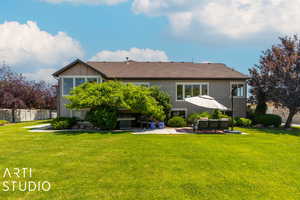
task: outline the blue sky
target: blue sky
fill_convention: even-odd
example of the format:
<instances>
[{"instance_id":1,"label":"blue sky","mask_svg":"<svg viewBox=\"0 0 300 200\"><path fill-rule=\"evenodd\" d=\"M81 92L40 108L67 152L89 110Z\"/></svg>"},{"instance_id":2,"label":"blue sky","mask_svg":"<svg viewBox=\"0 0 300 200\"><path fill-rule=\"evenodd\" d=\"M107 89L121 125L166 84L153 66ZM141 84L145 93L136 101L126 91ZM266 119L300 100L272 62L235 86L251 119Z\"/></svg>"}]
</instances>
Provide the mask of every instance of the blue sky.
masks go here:
<instances>
[{"instance_id":1,"label":"blue sky","mask_svg":"<svg viewBox=\"0 0 300 200\"><path fill-rule=\"evenodd\" d=\"M279 36L296 34L300 28L294 21L300 19L298 12L300 4L295 0L291 0L289 4L281 0L210 0L122 0L2 0L0 8L0 58L16 70L25 74L30 78L49 80L49 74L77 57L86 60L125 60L126 55L135 60L147 60L154 61L159 60L208 62L221 62L244 73L248 73L248 68L256 64L262 51L276 43Z\"/></svg>"}]
</instances>

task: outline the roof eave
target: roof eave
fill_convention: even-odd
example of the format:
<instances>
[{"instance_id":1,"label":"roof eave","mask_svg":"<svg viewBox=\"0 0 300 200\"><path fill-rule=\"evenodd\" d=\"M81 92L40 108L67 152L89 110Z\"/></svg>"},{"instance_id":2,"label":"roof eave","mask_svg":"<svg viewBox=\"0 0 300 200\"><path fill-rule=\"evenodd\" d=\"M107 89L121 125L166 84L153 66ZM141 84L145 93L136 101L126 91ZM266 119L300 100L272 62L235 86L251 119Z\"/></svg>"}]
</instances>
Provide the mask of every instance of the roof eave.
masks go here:
<instances>
[{"instance_id":1,"label":"roof eave","mask_svg":"<svg viewBox=\"0 0 300 200\"><path fill-rule=\"evenodd\" d=\"M246 80L250 78L248 77L108 77L108 79L128 80Z\"/></svg>"},{"instance_id":2,"label":"roof eave","mask_svg":"<svg viewBox=\"0 0 300 200\"><path fill-rule=\"evenodd\" d=\"M79 59L76 59L76 60L67 65L61 69L52 74L53 77L57 77L62 73L74 66L74 65L79 63L83 64L88 67L89 67L94 70L98 72L99 74L105 78L107 78L107 76L103 73L94 67Z\"/></svg>"}]
</instances>

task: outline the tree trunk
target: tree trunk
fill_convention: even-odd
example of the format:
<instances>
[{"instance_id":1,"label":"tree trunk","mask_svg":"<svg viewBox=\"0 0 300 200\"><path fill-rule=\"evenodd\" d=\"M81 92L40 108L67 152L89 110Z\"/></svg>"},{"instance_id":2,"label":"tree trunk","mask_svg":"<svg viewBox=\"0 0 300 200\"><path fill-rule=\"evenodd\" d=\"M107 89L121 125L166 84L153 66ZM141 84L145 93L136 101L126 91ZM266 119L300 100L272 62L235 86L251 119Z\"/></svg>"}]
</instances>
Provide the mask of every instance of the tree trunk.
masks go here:
<instances>
[{"instance_id":1,"label":"tree trunk","mask_svg":"<svg viewBox=\"0 0 300 200\"><path fill-rule=\"evenodd\" d=\"M294 115L298 112L295 111L295 109L289 109L289 115L286 122L285 127L286 128L290 128L291 126Z\"/></svg>"},{"instance_id":2,"label":"tree trunk","mask_svg":"<svg viewBox=\"0 0 300 200\"><path fill-rule=\"evenodd\" d=\"M12 108L12 121L14 124L16 120L15 119L15 110L16 109Z\"/></svg>"}]
</instances>

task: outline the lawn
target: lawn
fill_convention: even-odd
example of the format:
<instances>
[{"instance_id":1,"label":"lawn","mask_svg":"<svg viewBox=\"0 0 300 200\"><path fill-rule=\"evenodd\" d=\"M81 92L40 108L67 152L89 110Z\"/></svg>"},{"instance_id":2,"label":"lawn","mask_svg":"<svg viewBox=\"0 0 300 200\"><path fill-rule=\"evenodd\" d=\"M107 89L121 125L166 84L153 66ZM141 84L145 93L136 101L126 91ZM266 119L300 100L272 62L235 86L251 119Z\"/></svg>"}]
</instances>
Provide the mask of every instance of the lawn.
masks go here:
<instances>
[{"instance_id":1,"label":"lawn","mask_svg":"<svg viewBox=\"0 0 300 200\"><path fill-rule=\"evenodd\" d=\"M0 127L0 199L10 199L43 200L47 199L62 200L80 199L85 200L95 199L104 200L145 200L162 199L166 200L187 199L203 200L208 199L214 200L239 199L276 199L281 200L300 199L300 129L291 131L277 131L253 129L241 129L250 135L134 135L127 133L112 134L86 133L69 134L63 133L30 133L21 127L39 123L35 122ZM3 192L2 182L11 179L3 178L4 168L21 168L25 167L33 169L32 178L23 178L17 181L41 181L48 180L51 184L51 190L47 192L25 192L15 191Z\"/></svg>"}]
</instances>

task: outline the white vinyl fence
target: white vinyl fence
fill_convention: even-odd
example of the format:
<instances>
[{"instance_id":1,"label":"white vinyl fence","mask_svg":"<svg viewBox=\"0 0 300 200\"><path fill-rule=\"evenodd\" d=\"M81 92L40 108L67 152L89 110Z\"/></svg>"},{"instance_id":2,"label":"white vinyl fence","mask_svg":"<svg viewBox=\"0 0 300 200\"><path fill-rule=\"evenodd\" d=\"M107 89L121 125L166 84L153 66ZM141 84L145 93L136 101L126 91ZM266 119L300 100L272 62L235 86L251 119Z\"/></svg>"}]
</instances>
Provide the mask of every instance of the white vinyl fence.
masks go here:
<instances>
[{"instance_id":1,"label":"white vinyl fence","mask_svg":"<svg viewBox=\"0 0 300 200\"><path fill-rule=\"evenodd\" d=\"M36 120L42 120L55 118L57 117L57 113L56 111L44 110L33 109L29 110L25 109L19 109L15 110L15 122L31 121ZM0 109L0 120L5 120L11 122L13 121L13 113L12 109Z\"/></svg>"},{"instance_id":2,"label":"white vinyl fence","mask_svg":"<svg viewBox=\"0 0 300 200\"><path fill-rule=\"evenodd\" d=\"M286 122L287 118L289 114L288 110L286 109L280 108L276 108L273 106L268 106L268 108L267 113L270 114L275 114L281 116L283 121ZM300 124L300 113L298 113L294 116L293 121L293 123L298 124Z\"/></svg>"}]
</instances>

